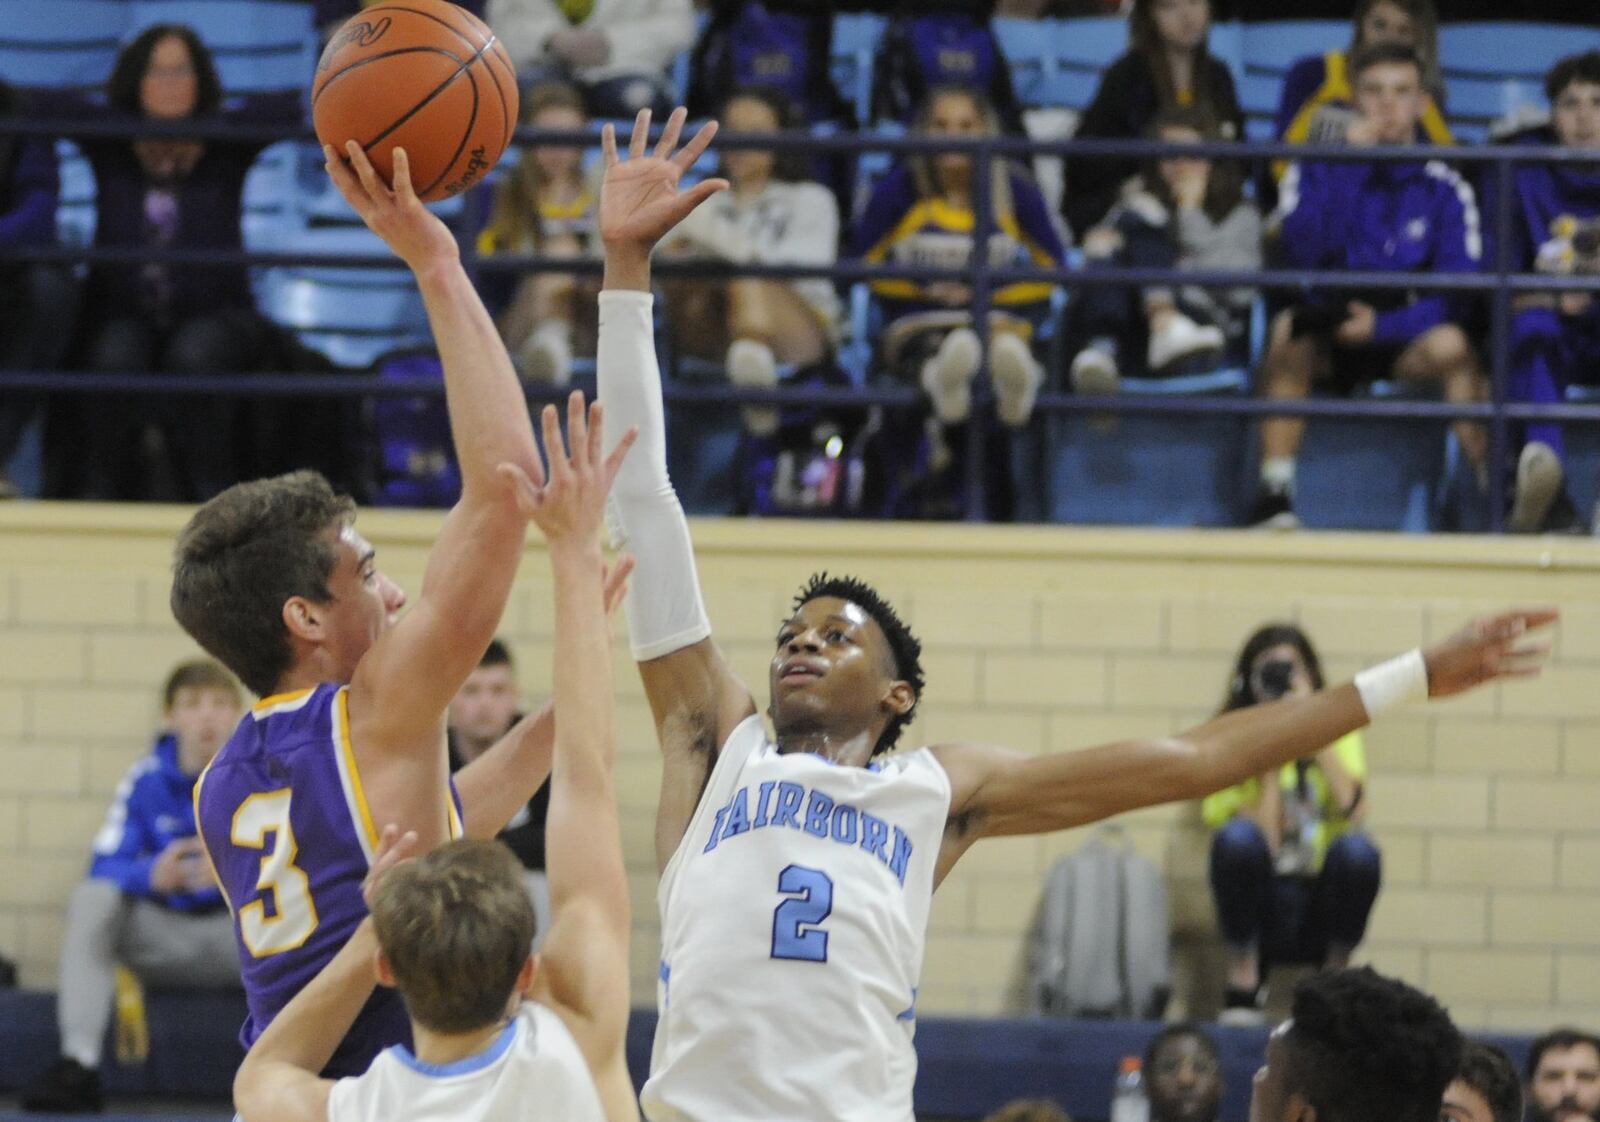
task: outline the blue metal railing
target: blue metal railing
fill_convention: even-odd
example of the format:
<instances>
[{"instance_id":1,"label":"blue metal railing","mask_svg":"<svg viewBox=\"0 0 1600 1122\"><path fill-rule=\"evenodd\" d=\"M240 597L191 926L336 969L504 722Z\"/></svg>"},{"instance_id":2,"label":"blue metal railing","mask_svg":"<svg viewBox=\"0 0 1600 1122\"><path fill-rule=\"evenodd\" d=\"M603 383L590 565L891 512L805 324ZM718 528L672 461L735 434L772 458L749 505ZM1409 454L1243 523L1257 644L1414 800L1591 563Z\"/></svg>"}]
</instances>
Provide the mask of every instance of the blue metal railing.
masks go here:
<instances>
[{"instance_id":1,"label":"blue metal railing","mask_svg":"<svg viewBox=\"0 0 1600 1122\"><path fill-rule=\"evenodd\" d=\"M987 350L993 292L1019 281L1048 281L1070 290L1088 284L1136 287L1176 283L1308 292L1327 287L1487 294L1490 301L1489 360L1491 399L1483 404L1455 405L1429 401L1141 397L1085 398L1058 392L1041 392L1037 408L1044 413L1073 412L1472 419L1489 425L1492 470L1489 474L1492 526L1501 529L1505 504L1503 471L1512 423L1537 420L1571 423L1600 423L1600 405L1534 405L1507 401L1512 296L1523 292L1600 291L1600 277L1516 273L1509 258L1510 238L1496 237L1497 255L1482 272L1406 274L1342 270L1184 270L1096 266L1092 272L1069 268L1002 268L976 252L968 269L956 269L841 261L829 266L736 265L704 261L657 261L658 276L755 276L785 279L818 275L849 283L889 278L965 282L973 290L973 328ZM1146 140L1081 140L1042 142L1010 137L937 137L863 134L720 134L715 146L844 154L883 150L900 156L937 151L963 151L973 158L975 229L991 225L990 172L993 160L1041 155L1152 157L1171 151L1170 146ZM433 395L444 392L439 382L372 378L368 376L220 375L209 377L0 371L0 390L82 393L221 394L240 397ZM1382 147L1363 148L1255 143L1212 142L1184 146L1185 154L1259 162L1281 158L1395 162L1438 159L1464 165L1491 165L1496 176L1497 213L1487 219L1498 232L1510 229L1514 167L1522 163L1594 164L1596 153L1538 146L1466 148ZM0 259L119 263L164 260L180 264L282 265L396 268L391 256L290 252L186 250L95 246L0 249ZM912 387L891 385L846 389L742 390L729 386L669 384L667 400L842 405L915 409L921 397ZM204 123L12 121L0 121L0 133L109 137L162 136L268 141L310 136L272 127ZM457 231L469 273L557 272L599 274L601 262L522 255L478 256L474 230ZM983 519L984 425L967 425L965 507L971 519ZM518 130L517 143L593 146L596 132ZM987 383L979 381L973 410L987 407ZM530 390L530 399L553 399L556 393Z\"/></svg>"}]
</instances>

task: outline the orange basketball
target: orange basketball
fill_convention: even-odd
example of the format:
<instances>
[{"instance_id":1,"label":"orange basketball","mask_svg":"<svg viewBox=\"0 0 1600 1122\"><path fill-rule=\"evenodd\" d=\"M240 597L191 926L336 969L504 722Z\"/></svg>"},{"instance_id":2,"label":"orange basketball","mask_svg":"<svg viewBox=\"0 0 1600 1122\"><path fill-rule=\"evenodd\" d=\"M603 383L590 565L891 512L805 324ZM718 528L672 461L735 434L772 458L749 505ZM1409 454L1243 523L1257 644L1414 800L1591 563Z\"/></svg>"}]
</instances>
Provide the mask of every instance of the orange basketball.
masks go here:
<instances>
[{"instance_id":1,"label":"orange basketball","mask_svg":"<svg viewBox=\"0 0 1600 1122\"><path fill-rule=\"evenodd\" d=\"M392 178L392 151L399 146L407 151L413 187L422 200L439 200L470 188L495 164L511 140L518 118L518 90L513 66L502 44L481 20L448 0L394 0L368 7L345 23L332 37L319 60L312 91L313 120L318 139L343 155L347 140L357 140L386 182Z\"/></svg>"}]
</instances>

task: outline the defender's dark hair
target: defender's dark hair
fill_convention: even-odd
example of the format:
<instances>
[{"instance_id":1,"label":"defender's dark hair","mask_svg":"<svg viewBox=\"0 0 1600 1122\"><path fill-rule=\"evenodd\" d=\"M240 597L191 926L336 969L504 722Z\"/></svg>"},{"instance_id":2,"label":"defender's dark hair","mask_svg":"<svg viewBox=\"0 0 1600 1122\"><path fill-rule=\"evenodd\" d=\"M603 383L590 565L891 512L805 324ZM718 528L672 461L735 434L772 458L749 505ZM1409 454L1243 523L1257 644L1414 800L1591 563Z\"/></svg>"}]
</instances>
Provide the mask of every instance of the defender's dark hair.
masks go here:
<instances>
[{"instance_id":1,"label":"defender's dark hair","mask_svg":"<svg viewBox=\"0 0 1600 1122\"><path fill-rule=\"evenodd\" d=\"M1373 66L1387 64L1400 64L1414 66L1426 89L1426 66L1415 48L1400 43L1384 42L1364 47L1351 56L1349 63L1349 80L1353 86L1363 72Z\"/></svg>"},{"instance_id":2,"label":"defender's dark hair","mask_svg":"<svg viewBox=\"0 0 1600 1122\"><path fill-rule=\"evenodd\" d=\"M328 481L315 471L297 471L279 477L236 484L202 505L181 532L176 543L170 605L175 619L204 649L225 664L254 694L268 696L292 663L292 650L282 614L285 602L295 595L322 604L333 599L328 583L339 556L332 535L355 518L354 500L334 492Z\"/></svg>"},{"instance_id":3,"label":"defender's dark hair","mask_svg":"<svg viewBox=\"0 0 1600 1122\"><path fill-rule=\"evenodd\" d=\"M479 662L479 668L484 668L498 666L506 666L514 669L514 660L506 643L500 637L496 637L491 640Z\"/></svg>"},{"instance_id":4,"label":"defender's dark hair","mask_svg":"<svg viewBox=\"0 0 1600 1122\"><path fill-rule=\"evenodd\" d=\"M1467 1043L1457 1078L1481 1095L1491 1110L1492 1122L1522 1122L1524 1109L1522 1085L1514 1065L1505 1052L1496 1046L1475 1041Z\"/></svg>"},{"instance_id":5,"label":"defender's dark hair","mask_svg":"<svg viewBox=\"0 0 1600 1122\"><path fill-rule=\"evenodd\" d=\"M1438 1122L1443 1092L1461 1069L1464 1040L1442 1005L1417 989L1365 967L1323 973L1304 980L1296 988L1291 1012L1292 1024L1284 1040L1288 1057L1284 1086L1313 1107L1320 1122Z\"/></svg>"},{"instance_id":6,"label":"defender's dark hair","mask_svg":"<svg viewBox=\"0 0 1600 1122\"><path fill-rule=\"evenodd\" d=\"M1257 704L1260 699L1255 696L1252 675L1254 664L1261 653L1276 646L1291 645L1298 651L1305 664L1315 690L1320 691L1325 685L1323 672L1318 654L1303 630L1293 623L1273 623L1262 626L1247 639L1238 656L1221 712L1227 712Z\"/></svg>"},{"instance_id":7,"label":"defender's dark hair","mask_svg":"<svg viewBox=\"0 0 1600 1122\"><path fill-rule=\"evenodd\" d=\"M1220 1060L1220 1050L1216 1041L1198 1022L1186 1021L1165 1026L1151 1039L1144 1054L1143 1065L1146 1081L1150 1078L1160 1051L1169 1043L1183 1039L1195 1039L1212 1060Z\"/></svg>"},{"instance_id":8,"label":"defender's dark hair","mask_svg":"<svg viewBox=\"0 0 1600 1122\"><path fill-rule=\"evenodd\" d=\"M243 698L237 681L220 663L209 659L195 659L178 664L170 673L163 688L163 707L170 711L179 691L186 688L223 690L229 693L237 704L242 704Z\"/></svg>"},{"instance_id":9,"label":"defender's dark hair","mask_svg":"<svg viewBox=\"0 0 1600 1122\"><path fill-rule=\"evenodd\" d=\"M1587 1045L1600 1054L1600 1037L1588 1032L1570 1027L1559 1027L1534 1039L1529 1049L1525 1076L1531 1084L1544 1053L1553 1050L1564 1051L1576 1046Z\"/></svg>"},{"instance_id":10,"label":"defender's dark hair","mask_svg":"<svg viewBox=\"0 0 1600 1122\"><path fill-rule=\"evenodd\" d=\"M1546 75L1544 85L1547 99L1553 104L1569 85L1580 83L1600 85L1600 50L1592 50L1563 58L1556 63Z\"/></svg>"},{"instance_id":11,"label":"defender's dark hair","mask_svg":"<svg viewBox=\"0 0 1600 1122\"><path fill-rule=\"evenodd\" d=\"M859 607L871 617L883 631L894 658L894 674L911 686L915 699L911 708L905 714L892 717L871 754L875 756L894 747L904 727L913 719L925 685L924 673L920 663L921 643L891 605L871 586L854 577L831 577L826 571L813 574L794 598L793 610L797 611L808 602L827 597L843 599Z\"/></svg>"},{"instance_id":12,"label":"defender's dark hair","mask_svg":"<svg viewBox=\"0 0 1600 1122\"><path fill-rule=\"evenodd\" d=\"M206 116L217 111L223 101L223 90L212 53L192 28L181 24L157 24L147 28L121 49L107 84L107 98L111 106L143 117L140 86L150 67L154 49L165 38L176 38L185 43L196 78L196 103L190 117Z\"/></svg>"}]
</instances>

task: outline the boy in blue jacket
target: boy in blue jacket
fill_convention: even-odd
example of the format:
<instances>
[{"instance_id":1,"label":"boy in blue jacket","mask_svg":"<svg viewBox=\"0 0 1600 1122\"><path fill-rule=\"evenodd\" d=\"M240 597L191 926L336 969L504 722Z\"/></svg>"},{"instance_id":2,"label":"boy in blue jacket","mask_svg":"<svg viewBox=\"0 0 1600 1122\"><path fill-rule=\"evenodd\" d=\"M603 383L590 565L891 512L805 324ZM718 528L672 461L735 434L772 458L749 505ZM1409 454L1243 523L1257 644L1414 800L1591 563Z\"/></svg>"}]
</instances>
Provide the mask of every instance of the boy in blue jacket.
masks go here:
<instances>
[{"instance_id":1,"label":"boy in blue jacket","mask_svg":"<svg viewBox=\"0 0 1600 1122\"><path fill-rule=\"evenodd\" d=\"M1278 218L1281 257L1287 268L1453 273L1478 271L1483 256L1479 213L1472 187L1443 161L1297 161L1282 180ZM1307 397L1316 381L1347 385L1382 377L1441 383L1448 402L1477 402L1486 398L1486 384L1478 358L1460 324L1463 310L1444 294L1387 290L1344 293L1321 291L1274 319L1265 365L1266 396L1279 400ZM1412 144L1426 100L1420 62L1411 47L1379 43L1360 52L1351 62L1357 117L1345 139L1353 146ZM1298 525L1292 510L1295 459L1304 429L1302 418L1268 418L1262 426L1261 488L1251 522L1282 527ZM1480 425L1458 422L1456 432L1464 453L1484 479L1488 441Z\"/></svg>"},{"instance_id":2,"label":"boy in blue jacket","mask_svg":"<svg viewBox=\"0 0 1600 1122\"><path fill-rule=\"evenodd\" d=\"M60 968L58 1019L62 1056L23 1096L23 1109L74 1112L102 1109L98 1068L112 1008L118 962L142 978L172 987L219 988L239 986L239 967L231 920L198 841L192 794L196 778L232 732L243 711L239 687L222 666L206 659L180 664L169 676L164 689L165 727L146 756L137 761L122 780L94 843L89 876L73 893L68 908Z\"/></svg>"},{"instance_id":3,"label":"boy in blue jacket","mask_svg":"<svg viewBox=\"0 0 1600 1122\"><path fill-rule=\"evenodd\" d=\"M1509 228L1491 234L1507 239L1511 271L1572 275L1600 273L1600 169L1594 164L1520 164L1515 166ZM1569 382L1592 380L1600 361L1600 306L1590 292L1521 293L1513 301L1510 400L1546 404L1562 402ZM1553 528L1553 523L1578 521L1569 501L1563 501L1565 454L1560 425L1548 421L1527 424L1517 467L1515 496L1506 527L1513 532L1531 533ZM1516 138L1513 142L1593 149L1600 146L1600 52L1592 51L1560 60L1545 77L1546 92L1552 108L1550 126ZM1487 215L1499 214L1492 195L1494 176L1485 176Z\"/></svg>"}]
</instances>

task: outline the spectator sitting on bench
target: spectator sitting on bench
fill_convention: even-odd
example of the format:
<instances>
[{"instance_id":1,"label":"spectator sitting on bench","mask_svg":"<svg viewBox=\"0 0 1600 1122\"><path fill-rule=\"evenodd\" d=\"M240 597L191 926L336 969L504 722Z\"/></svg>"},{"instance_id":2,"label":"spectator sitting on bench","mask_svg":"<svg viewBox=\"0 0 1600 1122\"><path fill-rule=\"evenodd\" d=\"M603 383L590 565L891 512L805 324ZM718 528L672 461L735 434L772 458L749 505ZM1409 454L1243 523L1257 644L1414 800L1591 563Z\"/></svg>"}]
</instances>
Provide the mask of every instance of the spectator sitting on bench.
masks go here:
<instances>
[{"instance_id":1,"label":"spectator sitting on bench","mask_svg":"<svg viewBox=\"0 0 1600 1122\"><path fill-rule=\"evenodd\" d=\"M231 733L243 714L240 688L222 666L208 659L179 664L171 673L164 688L165 727L148 753L125 776L94 843L89 877L74 890L68 906L61 956L57 1014L62 1056L22 1096L22 1107L28 1111L85 1112L103 1108L98 1068L110 1018L118 963L152 984L186 988L232 988L241 985L232 921L196 833L192 795L196 779Z\"/></svg>"},{"instance_id":2,"label":"spectator sitting on bench","mask_svg":"<svg viewBox=\"0 0 1600 1122\"><path fill-rule=\"evenodd\" d=\"M1504 1051L1497 1047L1479 1042L1469 1042L1465 1049L1460 1071L1445 1092L1440 1122L1524 1122L1522 1087L1516 1069Z\"/></svg>"},{"instance_id":3,"label":"spectator sitting on bench","mask_svg":"<svg viewBox=\"0 0 1600 1122\"><path fill-rule=\"evenodd\" d=\"M1558 1028L1535 1039L1530 1046L1527 1064L1527 1105L1529 1122L1593 1122L1600 1117L1600 1039L1590 1033L1571 1028Z\"/></svg>"},{"instance_id":4,"label":"spectator sitting on bench","mask_svg":"<svg viewBox=\"0 0 1600 1122\"><path fill-rule=\"evenodd\" d=\"M1296 270L1351 269L1398 274L1477 272L1482 258L1479 212L1472 187L1446 163L1416 161L1297 160L1283 178L1276 222L1282 264ZM1486 379L1461 323L1463 309L1444 293L1413 293L1389 288L1338 292L1323 290L1274 318L1264 365L1267 398L1299 401L1320 381L1349 388L1381 377L1439 384L1452 405L1487 400ZM1351 146L1411 145L1424 103L1423 66L1414 50L1398 44L1377 44L1350 62L1359 119L1345 131ZM1250 522L1284 529L1299 525L1292 508L1296 457L1306 423L1299 417L1268 417L1261 425L1261 487ZM1481 424L1456 422L1455 433L1481 484L1487 479L1487 438Z\"/></svg>"},{"instance_id":5,"label":"spectator sitting on bench","mask_svg":"<svg viewBox=\"0 0 1600 1122\"><path fill-rule=\"evenodd\" d=\"M1223 1091L1220 1056L1217 1042L1196 1023L1182 1023L1163 1028L1148 1044L1143 1064L1150 1107L1150 1122L1218 1122Z\"/></svg>"}]
</instances>

